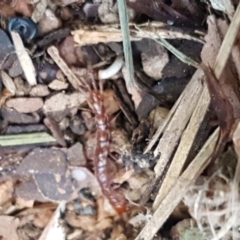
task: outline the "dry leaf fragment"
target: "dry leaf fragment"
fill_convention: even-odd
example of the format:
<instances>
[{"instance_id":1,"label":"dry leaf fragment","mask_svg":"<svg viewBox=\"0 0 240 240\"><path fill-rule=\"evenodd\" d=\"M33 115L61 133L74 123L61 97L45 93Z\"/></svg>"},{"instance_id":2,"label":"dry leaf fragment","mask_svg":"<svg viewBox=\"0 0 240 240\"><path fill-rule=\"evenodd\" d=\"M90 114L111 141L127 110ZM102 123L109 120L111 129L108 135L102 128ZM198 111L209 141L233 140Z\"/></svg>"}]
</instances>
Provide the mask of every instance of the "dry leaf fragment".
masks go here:
<instances>
[{"instance_id":1,"label":"dry leaf fragment","mask_svg":"<svg viewBox=\"0 0 240 240\"><path fill-rule=\"evenodd\" d=\"M211 105L213 108L217 116L219 123L220 129L220 133L218 141L216 147L215 151L216 151L220 150L223 145L225 145L226 141L227 141L233 125L235 121L234 118L233 112L233 108L225 93L223 89L223 85L221 85L215 76L213 70L209 67L202 66L206 77L206 80L210 96L211 96Z\"/></svg>"}]
</instances>

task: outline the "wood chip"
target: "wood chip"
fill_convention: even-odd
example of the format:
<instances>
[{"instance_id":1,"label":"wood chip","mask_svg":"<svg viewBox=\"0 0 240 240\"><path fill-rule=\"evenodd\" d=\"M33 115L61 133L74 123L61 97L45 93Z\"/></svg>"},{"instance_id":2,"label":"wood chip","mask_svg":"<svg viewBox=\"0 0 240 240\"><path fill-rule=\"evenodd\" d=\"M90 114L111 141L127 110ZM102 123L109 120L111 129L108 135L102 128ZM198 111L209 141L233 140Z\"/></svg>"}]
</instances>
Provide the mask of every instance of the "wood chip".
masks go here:
<instances>
[{"instance_id":1,"label":"wood chip","mask_svg":"<svg viewBox=\"0 0 240 240\"><path fill-rule=\"evenodd\" d=\"M36 76L36 72L33 64L31 59L28 54L25 48L21 38L19 34L16 32L11 32L12 39L16 50L17 55L23 71L25 75L26 79L31 86L32 84L32 86L37 84Z\"/></svg>"}]
</instances>

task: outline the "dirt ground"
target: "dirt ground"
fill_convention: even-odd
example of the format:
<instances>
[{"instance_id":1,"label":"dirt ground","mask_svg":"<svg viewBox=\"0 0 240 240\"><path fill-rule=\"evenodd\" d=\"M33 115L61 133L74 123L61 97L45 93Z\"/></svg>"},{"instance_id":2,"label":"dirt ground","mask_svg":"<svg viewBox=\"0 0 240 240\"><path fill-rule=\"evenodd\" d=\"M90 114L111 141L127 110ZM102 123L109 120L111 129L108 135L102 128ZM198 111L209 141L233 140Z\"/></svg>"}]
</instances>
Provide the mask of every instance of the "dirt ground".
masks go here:
<instances>
[{"instance_id":1,"label":"dirt ground","mask_svg":"<svg viewBox=\"0 0 240 240\"><path fill-rule=\"evenodd\" d=\"M0 211L0 239L7 240L164 240L199 240L240 239L240 209L239 205L240 147L240 47L239 42L240 6L238 0L59 0L0 0L0 7Z\"/></svg>"}]
</instances>

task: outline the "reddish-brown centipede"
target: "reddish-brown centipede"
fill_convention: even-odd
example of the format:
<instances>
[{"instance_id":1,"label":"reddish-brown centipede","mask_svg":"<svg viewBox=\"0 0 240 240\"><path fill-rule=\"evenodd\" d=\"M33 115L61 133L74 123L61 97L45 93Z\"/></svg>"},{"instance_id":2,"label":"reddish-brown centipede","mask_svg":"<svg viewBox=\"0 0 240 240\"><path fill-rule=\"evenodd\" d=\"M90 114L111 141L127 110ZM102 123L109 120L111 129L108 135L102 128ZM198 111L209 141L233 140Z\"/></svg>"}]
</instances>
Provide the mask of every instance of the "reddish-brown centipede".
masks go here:
<instances>
[{"instance_id":1,"label":"reddish-brown centipede","mask_svg":"<svg viewBox=\"0 0 240 240\"><path fill-rule=\"evenodd\" d=\"M87 101L90 107L95 115L95 119L97 132L97 145L95 149L94 160L95 174L100 185L103 193L106 196L110 203L118 213L122 213L126 211L126 201L124 195L112 188L112 180L109 171L110 159L108 158L109 150L110 137L109 124L109 119L104 106L103 101L103 91L102 82L99 83L100 87L98 90L92 73L89 73L89 77L91 81L92 87L91 89L90 85L87 85L88 91ZM80 81L82 85L83 84L81 79Z\"/></svg>"}]
</instances>

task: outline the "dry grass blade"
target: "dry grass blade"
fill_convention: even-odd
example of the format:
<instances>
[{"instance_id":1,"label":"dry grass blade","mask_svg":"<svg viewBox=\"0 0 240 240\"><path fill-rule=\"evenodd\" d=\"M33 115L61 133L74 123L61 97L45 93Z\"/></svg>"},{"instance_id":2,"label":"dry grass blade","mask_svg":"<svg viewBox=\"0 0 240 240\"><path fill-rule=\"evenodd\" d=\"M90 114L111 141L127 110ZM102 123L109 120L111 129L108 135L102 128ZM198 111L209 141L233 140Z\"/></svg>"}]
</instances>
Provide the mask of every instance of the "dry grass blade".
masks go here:
<instances>
[{"instance_id":1,"label":"dry grass blade","mask_svg":"<svg viewBox=\"0 0 240 240\"><path fill-rule=\"evenodd\" d=\"M215 146L219 132L218 128L211 136L189 166L184 172L166 196L159 207L155 211L151 219L145 226L139 234L134 240L148 240L152 239L158 230L163 224L183 197L188 189L188 188L193 182L196 178L204 169L208 164L210 160L209 156L210 157Z\"/></svg>"},{"instance_id":2,"label":"dry grass blade","mask_svg":"<svg viewBox=\"0 0 240 240\"><path fill-rule=\"evenodd\" d=\"M123 44L125 60L126 67L127 71L127 76L128 78L125 83L129 85L129 87L133 87L136 85L134 77L134 71L132 53L131 44L130 40L129 23L127 11L127 8L125 0L118 0L118 7L120 22L123 40Z\"/></svg>"},{"instance_id":3,"label":"dry grass blade","mask_svg":"<svg viewBox=\"0 0 240 240\"><path fill-rule=\"evenodd\" d=\"M189 123L179 144L179 146L175 154L167 174L156 198L153 206L155 210L164 198L175 182L178 178L182 168L186 160L194 139L202 122L207 110L210 103L210 99L207 87L205 84L201 97L199 99L197 106L194 106L195 109ZM233 22L232 22L224 39L216 59L214 71L216 77L219 78L221 75L231 51L231 47L228 46L233 46L237 34L237 30L240 24L240 6L238 6ZM163 134L163 136L158 147L158 149L163 151L160 160L154 169L157 176L160 176L159 173L162 173L166 165L169 161L174 149L169 149L169 146L163 148L165 139ZM168 142L172 142L171 138ZM175 143L178 140L174 139ZM175 166L178 166L177 170ZM171 132L171 129L168 131Z\"/></svg>"}]
</instances>

